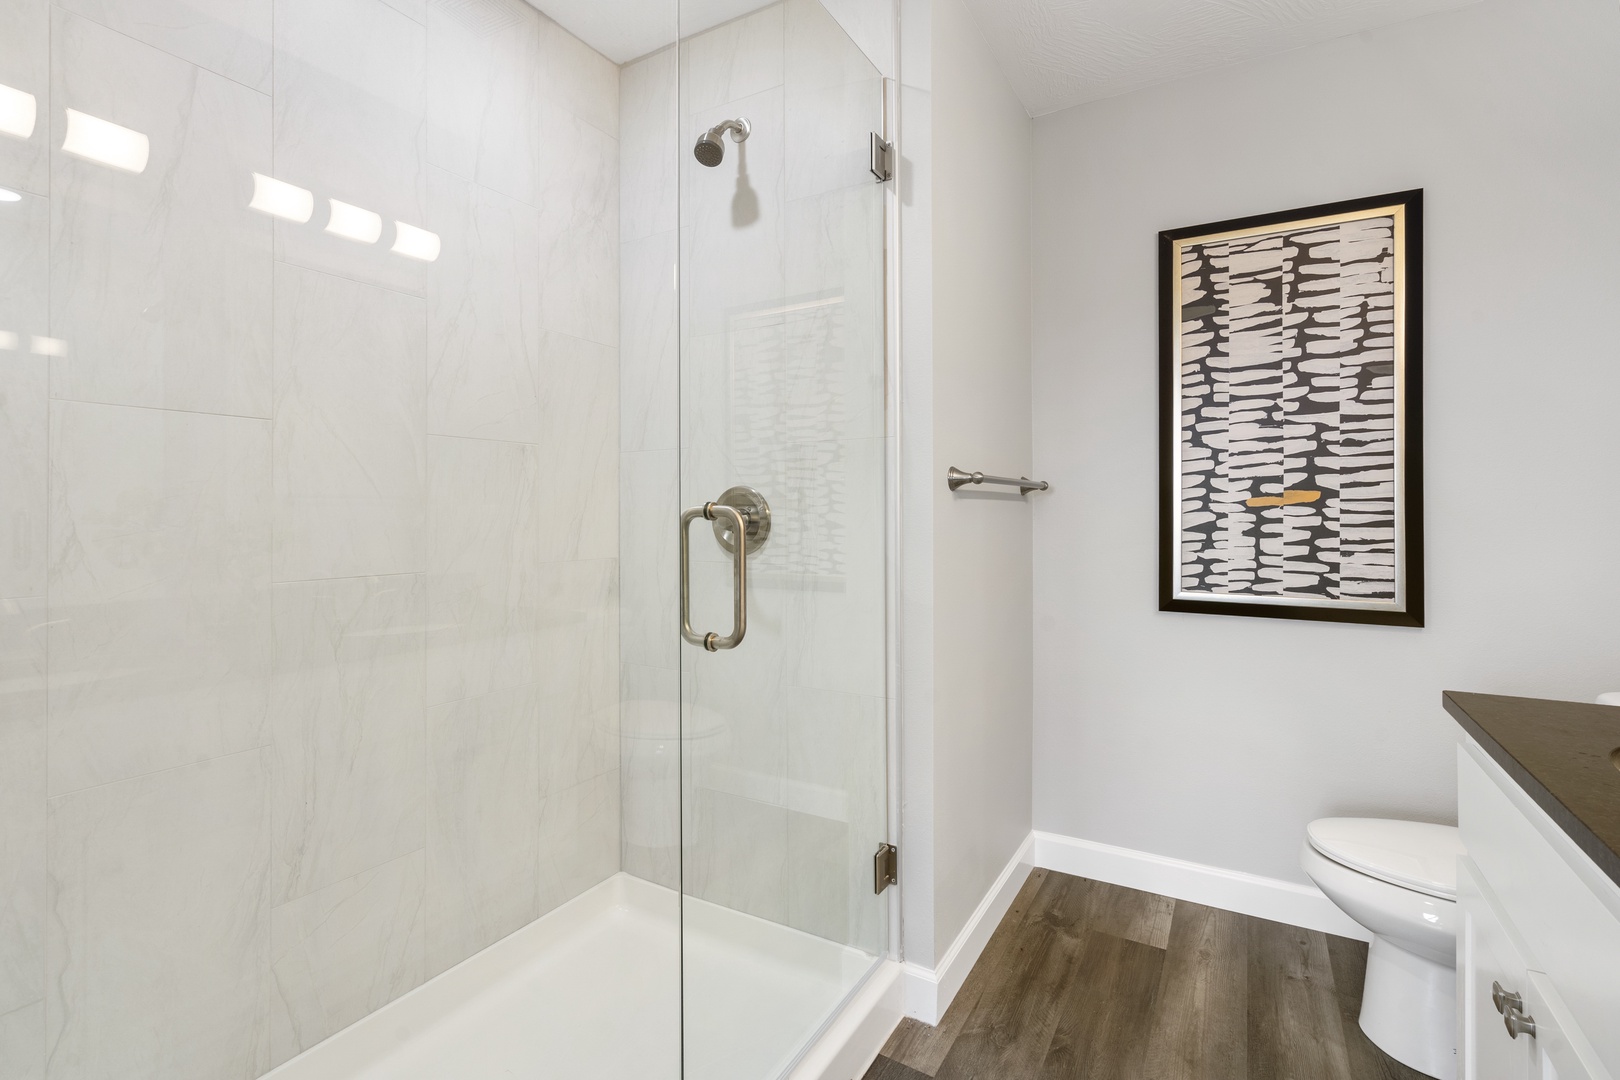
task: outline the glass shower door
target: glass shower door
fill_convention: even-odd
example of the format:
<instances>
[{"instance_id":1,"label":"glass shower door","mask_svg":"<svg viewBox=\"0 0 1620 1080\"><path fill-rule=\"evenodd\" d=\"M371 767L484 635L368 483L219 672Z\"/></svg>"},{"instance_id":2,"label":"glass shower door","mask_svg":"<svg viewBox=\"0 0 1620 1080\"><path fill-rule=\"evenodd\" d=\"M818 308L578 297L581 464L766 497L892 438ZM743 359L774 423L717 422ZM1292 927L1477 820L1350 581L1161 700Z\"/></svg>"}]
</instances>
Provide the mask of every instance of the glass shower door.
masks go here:
<instances>
[{"instance_id":1,"label":"glass shower door","mask_svg":"<svg viewBox=\"0 0 1620 1080\"><path fill-rule=\"evenodd\" d=\"M884 190L870 170L870 138L882 129L882 85L878 72L817 0L783 0L716 27L693 27L688 3L679 56L679 369L682 640L680 646L684 1076L692 1080L759 1080L784 1074L886 950L887 903L874 889L873 857L886 835Z\"/></svg>"}]
</instances>

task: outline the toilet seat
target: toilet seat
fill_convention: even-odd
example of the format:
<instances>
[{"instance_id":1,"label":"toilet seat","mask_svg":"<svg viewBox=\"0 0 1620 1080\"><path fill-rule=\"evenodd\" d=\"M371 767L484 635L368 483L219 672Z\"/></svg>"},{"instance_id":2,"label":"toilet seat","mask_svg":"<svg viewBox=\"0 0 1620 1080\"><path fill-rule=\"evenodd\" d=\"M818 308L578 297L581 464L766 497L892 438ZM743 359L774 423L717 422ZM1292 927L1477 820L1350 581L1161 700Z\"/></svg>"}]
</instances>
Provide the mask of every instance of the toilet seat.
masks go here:
<instances>
[{"instance_id":1,"label":"toilet seat","mask_svg":"<svg viewBox=\"0 0 1620 1080\"><path fill-rule=\"evenodd\" d=\"M1455 900L1457 858L1465 853L1456 827L1416 822L1369 818L1328 818L1312 821L1306 829L1309 845L1327 859L1384 882L1441 899Z\"/></svg>"}]
</instances>

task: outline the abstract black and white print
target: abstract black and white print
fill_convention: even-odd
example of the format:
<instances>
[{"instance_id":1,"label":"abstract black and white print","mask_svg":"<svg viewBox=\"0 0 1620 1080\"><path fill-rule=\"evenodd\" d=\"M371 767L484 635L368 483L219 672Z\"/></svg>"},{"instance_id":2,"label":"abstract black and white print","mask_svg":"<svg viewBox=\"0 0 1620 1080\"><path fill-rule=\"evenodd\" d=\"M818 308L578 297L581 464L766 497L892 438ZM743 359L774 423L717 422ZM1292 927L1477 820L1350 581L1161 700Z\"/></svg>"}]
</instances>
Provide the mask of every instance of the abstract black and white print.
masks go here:
<instances>
[{"instance_id":1,"label":"abstract black and white print","mask_svg":"<svg viewBox=\"0 0 1620 1080\"><path fill-rule=\"evenodd\" d=\"M1184 244L1179 248L1180 595L1391 604L1397 600L1397 218L1389 214Z\"/></svg>"}]
</instances>

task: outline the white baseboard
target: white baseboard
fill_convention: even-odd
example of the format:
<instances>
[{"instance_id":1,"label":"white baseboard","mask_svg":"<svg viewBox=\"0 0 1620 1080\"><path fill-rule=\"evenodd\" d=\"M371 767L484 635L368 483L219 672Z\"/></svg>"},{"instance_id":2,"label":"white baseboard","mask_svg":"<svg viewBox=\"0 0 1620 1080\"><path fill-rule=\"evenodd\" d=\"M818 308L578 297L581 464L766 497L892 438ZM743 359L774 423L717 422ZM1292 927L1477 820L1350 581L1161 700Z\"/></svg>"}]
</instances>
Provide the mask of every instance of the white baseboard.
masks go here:
<instances>
[{"instance_id":1,"label":"white baseboard","mask_svg":"<svg viewBox=\"0 0 1620 1080\"><path fill-rule=\"evenodd\" d=\"M1033 865L1065 873L1362 941L1371 940L1371 934L1345 914L1315 887L1065 836L1038 831L1033 833Z\"/></svg>"},{"instance_id":2,"label":"white baseboard","mask_svg":"<svg viewBox=\"0 0 1620 1080\"><path fill-rule=\"evenodd\" d=\"M1024 841L990 888L936 967L928 968L909 962L905 964L905 1014L929 1025L936 1025L954 998L1033 868L1031 856L1035 838L1033 833Z\"/></svg>"},{"instance_id":3,"label":"white baseboard","mask_svg":"<svg viewBox=\"0 0 1620 1080\"><path fill-rule=\"evenodd\" d=\"M864 1075L903 1016L902 964L889 960L882 963L790 1073L787 1080L858 1080Z\"/></svg>"}]
</instances>

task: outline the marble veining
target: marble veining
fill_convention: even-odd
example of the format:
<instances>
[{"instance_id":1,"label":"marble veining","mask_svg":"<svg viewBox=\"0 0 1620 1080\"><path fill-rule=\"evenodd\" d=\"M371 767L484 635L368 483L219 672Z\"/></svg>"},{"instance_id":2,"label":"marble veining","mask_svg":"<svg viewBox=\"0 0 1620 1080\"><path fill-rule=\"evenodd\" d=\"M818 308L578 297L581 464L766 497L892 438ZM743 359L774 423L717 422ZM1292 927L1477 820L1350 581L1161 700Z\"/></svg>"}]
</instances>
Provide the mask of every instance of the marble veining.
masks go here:
<instances>
[{"instance_id":1,"label":"marble veining","mask_svg":"<svg viewBox=\"0 0 1620 1080\"><path fill-rule=\"evenodd\" d=\"M9 1014L42 1000L44 992L46 699L45 694L44 601L38 599L0 600L0 1014ZM0 1048L0 1063L8 1060Z\"/></svg>"},{"instance_id":2,"label":"marble veining","mask_svg":"<svg viewBox=\"0 0 1620 1080\"><path fill-rule=\"evenodd\" d=\"M49 916L47 940L46 1075L53 1080L128 1080L133 1062L146 1074L179 1080L250 1080L269 1066L268 1020L263 996L269 933L267 886L269 859L268 752L252 750L53 798L49 809Z\"/></svg>"},{"instance_id":3,"label":"marble veining","mask_svg":"<svg viewBox=\"0 0 1620 1080\"><path fill-rule=\"evenodd\" d=\"M45 199L26 194L17 202L0 206L0 330L16 336L0 342L0 460L6 461L6 483L0 487L0 597L43 596L45 587L46 556L47 394L47 360L27 351L32 337L47 334L49 207Z\"/></svg>"},{"instance_id":4,"label":"marble veining","mask_svg":"<svg viewBox=\"0 0 1620 1080\"><path fill-rule=\"evenodd\" d=\"M66 343L65 353L52 360L53 397L267 418L270 404L271 237L268 219L245 209L253 172L270 172L270 97L85 19L57 9L53 15L53 98L64 105L143 133L150 139L150 160L138 176L62 152L64 112L53 112L51 335Z\"/></svg>"},{"instance_id":5,"label":"marble veining","mask_svg":"<svg viewBox=\"0 0 1620 1080\"><path fill-rule=\"evenodd\" d=\"M297 899L421 848L425 839L425 724L423 674L426 588L421 575L284 583L274 588L274 684L270 728L274 776L272 887L277 902Z\"/></svg>"},{"instance_id":6,"label":"marble veining","mask_svg":"<svg viewBox=\"0 0 1620 1080\"><path fill-rule=\"evenodd\" d=\"M261 92L270 92L272 0L60 0L61 7Z\"/></svg>"},{"instance_id":7,"label":"marble veining","mask_svg":"<svg viewBox=\"0 0 1620 1080\"><path fill-rule=\"evenodd\" d=\"M52 403L50 446L51 459L49 672L50 790L56 795L244 750L264 743L270 679L270 424L264 420L59 401Z\"/></svg>"}]
</instances>

